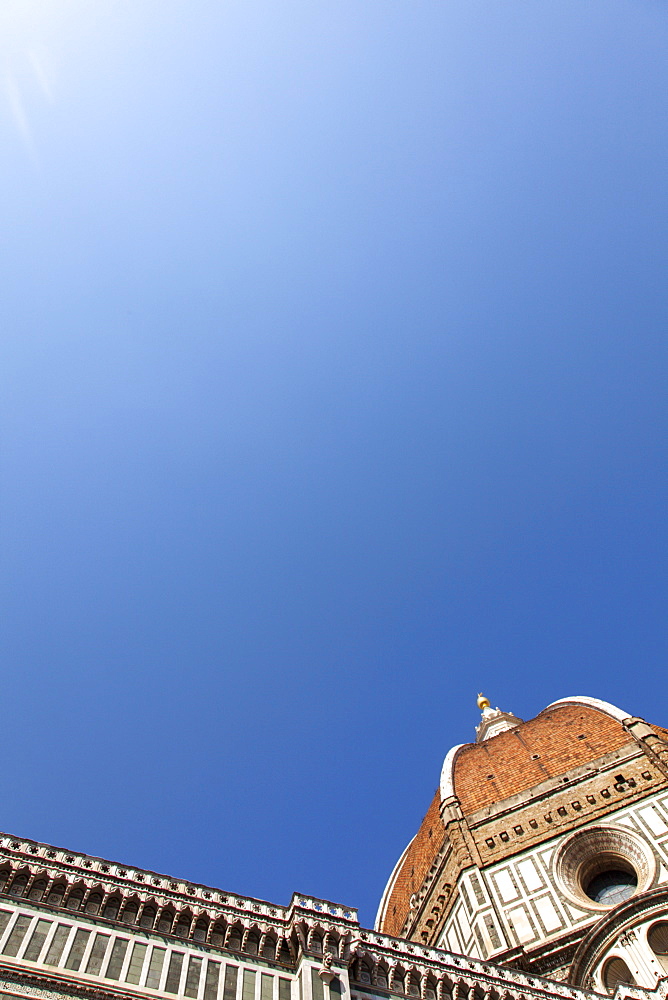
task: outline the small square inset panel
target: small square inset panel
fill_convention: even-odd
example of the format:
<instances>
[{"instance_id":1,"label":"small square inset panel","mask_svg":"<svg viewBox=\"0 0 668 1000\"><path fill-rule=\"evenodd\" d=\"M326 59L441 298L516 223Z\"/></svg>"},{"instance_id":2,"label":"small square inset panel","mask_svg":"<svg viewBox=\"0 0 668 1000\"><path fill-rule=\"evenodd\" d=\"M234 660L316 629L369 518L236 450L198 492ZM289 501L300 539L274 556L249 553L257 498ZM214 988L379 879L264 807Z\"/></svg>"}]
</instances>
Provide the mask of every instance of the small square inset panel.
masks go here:
<instances>
[{"instance_id":1,"label":"small square inset panel","mask_svg":"<svg viewBox=\"0 0 668 1000\"><path fill-rule=\"evenodd\" d=\"M508 911L508 915L516 934L520 944L525 944L535 940L537 936L531 922L527 911L524 906L518 906Z\"/></svg>"},{"instance_id":2,"label":"small square inset panel","mask_svg":"<svg viewBox=\"0 0 668 1000\"><path fill-rule=\"evenodd\" d=\"M556 910L552 901L549 896L542 896L534 901L534 906L539 919L548 934L562 928L563 922Z\"/></svg>"},{"instance_id":3,"label":"small square inset panel","mask_svg":"<svg viewBox=\"0 0 668 1000\"><path fill-rule=\"evenodd\" d=\"M519 897L519 892L512 879L508 870L501 870L493 876L499 894L503 902L509 902Z\"/></svg>"},{"instance_id":4,"label":"small square inset panel","mask_svg":"<svg viewBox=\"0 0 668 1000\"><path fill-rule=\"evenodd\" d=\"M533 892L546 887L544 881L539 874L532 859L528 859L518 863L517 868L520 876L529 892Z\"/></svg>"}]
</instances>

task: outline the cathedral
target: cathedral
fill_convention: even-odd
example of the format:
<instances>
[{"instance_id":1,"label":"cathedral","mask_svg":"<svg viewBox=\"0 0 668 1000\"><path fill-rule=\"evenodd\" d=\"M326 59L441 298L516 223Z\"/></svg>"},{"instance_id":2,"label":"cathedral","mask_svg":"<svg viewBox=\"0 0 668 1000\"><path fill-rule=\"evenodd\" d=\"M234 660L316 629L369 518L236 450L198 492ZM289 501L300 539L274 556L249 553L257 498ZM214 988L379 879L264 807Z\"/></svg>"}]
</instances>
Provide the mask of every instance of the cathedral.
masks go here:
<instances>
[{"instance_id":1,"label":"cathedral","mask_svg":"<svg viewBox=\"0 0 668 1000\"><path fill-rule=\"evenodd\" d=\"M286 907L8 835L0 835L0 989L5 996L53 1000L105 1000L182 997L192 1000L519 1000L594 1000L597 995L662 1000L668 991L668 731L589 696L559 699L528 722L492 706L482 694L477 701L482 714L473 742L453 747L445 754L439 788L416 833L397 862L382 895L374 929L364 929L350 907L297 894Z\"/></svg>"}]
</instances>

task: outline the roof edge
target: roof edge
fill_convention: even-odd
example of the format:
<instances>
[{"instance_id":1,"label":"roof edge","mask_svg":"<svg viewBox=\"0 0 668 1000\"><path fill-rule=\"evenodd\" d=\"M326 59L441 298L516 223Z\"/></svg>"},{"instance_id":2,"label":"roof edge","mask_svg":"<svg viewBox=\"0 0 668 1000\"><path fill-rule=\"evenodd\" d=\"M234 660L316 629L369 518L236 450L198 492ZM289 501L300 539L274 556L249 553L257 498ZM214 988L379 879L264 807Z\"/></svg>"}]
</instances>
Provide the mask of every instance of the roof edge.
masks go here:
<instances>
[{"instance_id":1,"label":"roof edge","mask_svg":"<svg viewBox=\"0 0 668 1000\"><path fill-rule=\"evenodd\" d=\"M582 705L599 711L609 716L622 723L631 717L630 713L624 711L608 702L587 696L574 696L560 699L549 704L543 711L547 711L553 708L564 705Z\"/></svg>"},{"instance_id":2,"label":"roof edge","mask_svg":"<svg viewBox=\"0 0 668 1000\"><path fill-rule=\"evenodd\" d=\"M457 799L454 787L454 766L456 757L461 749L472 744L460 744L451 748L446 755L442 768L440 780L440 791L441 803Z\"/></svg>"},{"instance_id":3,"label":"roof edge","mask_svg":"<svg viewBox=\"0 0 668 1000\"><path fill-rule=\"evenodd\" d=\"M374 930L379 933L383 933L382 928L382 924L386 915L386 909L397 878L405 860L409 850L417 835L417 832L411 839L398 860L390 876L380 901L374 924Z\"/></svg>"}]
</instances>

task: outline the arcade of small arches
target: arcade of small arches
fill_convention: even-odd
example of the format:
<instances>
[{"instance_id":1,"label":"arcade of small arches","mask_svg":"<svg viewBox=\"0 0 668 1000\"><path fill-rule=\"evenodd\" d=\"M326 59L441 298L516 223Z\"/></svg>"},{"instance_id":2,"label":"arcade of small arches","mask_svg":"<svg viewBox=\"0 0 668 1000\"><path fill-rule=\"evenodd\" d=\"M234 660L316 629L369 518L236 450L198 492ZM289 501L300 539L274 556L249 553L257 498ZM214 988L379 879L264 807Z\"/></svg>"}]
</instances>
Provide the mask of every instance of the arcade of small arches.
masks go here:
<instances>
[{"instance_id":1,"label":"arcade of small arches","mask_svg":"<svg viewBox=\"0 0 668 1000\"><path fill-rule=\"evenodd\" d=\"M645 927L636 927L629 931L623 936L622 943L627 943L631 940L639 942L641 948L646 949L646 953L658 963L663 976L668 976L668 920L658 920ZM601 970L601 976L602 984L611 996L619 985L645 985L637 982L625 959L618 953L604 960Z\"/></svg>"},{"instance_id":2,"label":"arcade of small arches","mask_svg":"<svg viewBox=\"0 0 668 1000\"><path fill-rule=\"evenodd\" d=\"M478 982L474 982L463 977L456 978L450 973L438 974L431 970L421 970L412 965L399 962L392 964L383 959L377 959L368 952L365 957L357 958L353 963L350 971L352 981L358 984L362 990L367 986L383 989L395 994L400 994L422 1000L529 1000L530 993ZM543 990L543 997L546 993L551 992Z\"/></svg>"},{"instance_id":3,"label":"arcade of small arches","mask_svg":"<svg viewBox=\"0 0 668 1000\"><path fill-rule=\"evenodd\" d=\"M446 987L445 979L438 980L434 975L398 965L391 965L383 960L373 961L369 958L358 958L353 964L351 971L351 978L362 985L370 985L412 997L417 997L423 1000L439 1000L450 993Z\"/></svg>"},{"instance_id":4,"label":"arcade of small arches","mask_svg":"<svg viewBox=\"0 0 668 1000\"><path fill-rule=\"evenodd\" d=\"M135 926L162 934L166 934L290 966L294 966L300 949L314 955L330 954L338 959L344 943L338 934L325 928L295 926L290 935L286 936L253 923L248 926L243 920L230 921L219 915L212 918L208 913L195 914L190 907L179 908L171 903L162 906L153 896L143 900L135 893L126 896L116 889L110 891L99 884L90 887L81 880L69 881L42 871L33 873L27 868L14 869L7 866L0 868L0 892L12 897L20 898Z\"/></svg>"}]
</instances>

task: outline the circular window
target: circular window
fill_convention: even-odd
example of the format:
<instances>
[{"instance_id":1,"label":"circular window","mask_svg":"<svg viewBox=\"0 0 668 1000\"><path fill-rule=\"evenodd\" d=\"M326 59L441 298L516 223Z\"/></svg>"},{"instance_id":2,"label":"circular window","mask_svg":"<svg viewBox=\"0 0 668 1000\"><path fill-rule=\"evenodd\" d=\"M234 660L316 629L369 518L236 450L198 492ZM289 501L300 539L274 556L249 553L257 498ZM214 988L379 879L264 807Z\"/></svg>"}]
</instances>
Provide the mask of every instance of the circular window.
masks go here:
<instances>
[{"instance_id":1,"label":"circular window","mask_svg":"<svg viewBox=\"0 0 668 1000\"><path fill-rule=\"evenodd\" d=\"M634 893L637 887L637 877L635 873L618 869L601 872L590 879L585 887L586 894L596 902L611 906L624 901Z\"/></svg>"},{"instance_id":2,"label":"circular window","mask_svg":"<svg viewBox=\"0 0 668 1000\"><path fill-rule=\"evenodd\" d=\"M627 830L613 827L595 827L583 830L567 839L555 857L555 877L564 892L574 901L597 909L610 908L618 905L651 885L655 873L656 863L649 847L636 835Z\"/></svg>"}]
</instances>

